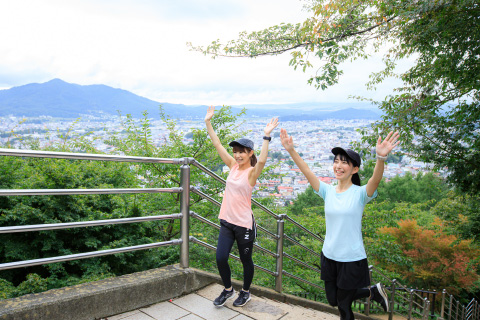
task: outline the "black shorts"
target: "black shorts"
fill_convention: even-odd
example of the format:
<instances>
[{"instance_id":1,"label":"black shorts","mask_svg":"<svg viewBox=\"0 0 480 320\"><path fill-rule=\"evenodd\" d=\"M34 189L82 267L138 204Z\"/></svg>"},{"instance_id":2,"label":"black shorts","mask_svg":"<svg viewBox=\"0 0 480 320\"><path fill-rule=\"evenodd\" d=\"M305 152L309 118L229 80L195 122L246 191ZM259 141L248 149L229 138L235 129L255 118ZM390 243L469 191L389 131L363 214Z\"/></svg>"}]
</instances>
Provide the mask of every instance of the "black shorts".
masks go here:
<instances>
[{"instance_id":1,"label":"black shorts","mask_svg":"<svg viewBox=\"0 0 480 320\"><path fill-rule=\"evenodd\" d=\"M222 219L220 221L220 234L229 238L236 240L238 244L242 244L250 242L255 240L256 236L256 232L255 221L253 220L252 224L252 228L250 229L232 224Z\"/></svg>"},{"instance_id":2,"label":"black shorts","mask_svg":"<svg viewBox=\"0 0 480 320\"><path fill-rule=\"evenodd\" d=\"M321 256L321 279L324 281L335 281L338 288L348 290L363 288L370 285L370 279L368 266L368 262L366 258L361 260L349 262L339 262L325 257L322 251Z\"/></svg>"}]
</instances>

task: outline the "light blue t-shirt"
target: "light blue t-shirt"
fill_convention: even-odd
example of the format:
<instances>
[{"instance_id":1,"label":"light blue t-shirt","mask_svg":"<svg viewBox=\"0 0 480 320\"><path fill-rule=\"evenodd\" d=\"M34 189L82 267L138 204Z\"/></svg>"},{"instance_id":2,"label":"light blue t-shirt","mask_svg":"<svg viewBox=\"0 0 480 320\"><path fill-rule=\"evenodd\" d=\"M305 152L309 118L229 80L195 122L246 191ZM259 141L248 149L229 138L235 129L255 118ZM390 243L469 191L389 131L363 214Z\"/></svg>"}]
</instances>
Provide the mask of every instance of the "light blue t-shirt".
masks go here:
<instances>
[{"instance_id":1,"label":"light blue t-shirt","mask_svg":"<svg viewBox=\"0 0 480 320\"><path fill-rule=\"evenodd\" d=\"M363 243L361 222L364 208L367 203L377 196L376 189L372 197L367 197L366 185L362 186L352 185L347 191L340 193L336 193L336 187L320 181L319 191L315 192L325 200L326 235L322 250L325 257L340 262L348 262L361 260L366 258L366 254Z\"/></svg>"}]
</instances>

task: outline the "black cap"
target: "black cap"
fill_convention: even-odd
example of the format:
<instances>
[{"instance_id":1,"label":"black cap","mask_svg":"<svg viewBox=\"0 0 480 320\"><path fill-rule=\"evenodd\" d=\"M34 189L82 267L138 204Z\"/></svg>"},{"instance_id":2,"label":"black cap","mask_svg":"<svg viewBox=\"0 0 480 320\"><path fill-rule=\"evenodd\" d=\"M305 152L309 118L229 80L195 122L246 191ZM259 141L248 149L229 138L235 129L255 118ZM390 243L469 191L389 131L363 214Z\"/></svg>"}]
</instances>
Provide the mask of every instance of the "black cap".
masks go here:
<instances>
[{"instance_id":1,"label":"black cap","mask_svg":"<svg viewBox=\"0 0 480 320\"><path fill-rule=\"evenodd\" d=\"M237 145L238 145L249 148L252 150L254 150L254 145L253 141L250 140L245 138L242 138L235 140L229 143L229 146L233 147Z\"/></svg>"},{"instance_id":2,"label":"black cap","mask_svg":"<svg viewBox=\"0 0 480 320\"><path fill-rule=\"evenodd\" d=\"M345 149L340 147L336 147L331 150L332 152L335 156L340 153L344 153L345 154L352 160L356 163L359 168L361 164L361 159L358 153L350 149Z\"/></svg>"}]
</instances>

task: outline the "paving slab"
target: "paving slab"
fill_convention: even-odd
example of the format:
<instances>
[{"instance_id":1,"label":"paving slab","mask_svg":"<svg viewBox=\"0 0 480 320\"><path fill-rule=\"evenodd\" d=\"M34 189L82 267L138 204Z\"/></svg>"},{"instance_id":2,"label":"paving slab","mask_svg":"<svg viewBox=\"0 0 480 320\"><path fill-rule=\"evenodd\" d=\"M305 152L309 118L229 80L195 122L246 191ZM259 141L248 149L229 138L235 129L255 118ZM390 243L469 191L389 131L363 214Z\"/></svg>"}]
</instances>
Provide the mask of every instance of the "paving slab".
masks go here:
<instances>
[{"instance_id":1,"label":"paving slab","mask_svg":"<svg viewBox=\"0 0 480 320\"><path fill-rule=\"evenodd\" d=\"M204 319L198 316L193 314L190 314L186 316L178 319L179 320L204 320Z\"/></svg>"},{"instance_id":2,"label":"paving slab","mask_svg":"<svg viewBox=\"0 0 480 320\"><path fill-rule=\"evenodd\" d=\"M142 308L139 310L157 320L166 320L179 319L188 315L192 313L191 312L181 308L170 302L166 301L150 306L146 308Z\"/></svg>"},{"instance_id":3,"label":"paving slab","mask_svg":"<svg viewBox=\"0 0 480 320\"><path fill-rule=\"evenodd\" d=\"M131 320L133 319L132 316L141 314L141 311L137 310L133 310L135 311L126 312L121 314L110 316L107 318L103 318L100 320L125 320L123 319Z\"/></svg>"},{"instance_id":4,"label":"paving slab","mask_svg":"<svg viewBox=\"0 0 480 320\"><path fill-rule=\"evenodd\" d=\"M252 318L245 316L247 315L240 314L239 315L231 319L234 320L252 320Z\"/></svg>"},{"instance_id":5,"label":"paving slab","mask_svg":"<svg viewBox=\"0 0 480 320\"><path fill-rule=\"evenodd\" d=\"M298 319L305 320L311 319L320 320L338 320L339 318L338 316L311 309L300 307L295 306L291 311L289 311L287 315L280 320L300 320Z\"/></svg>"},{"instance_id":6,"label":"paving slab","mask_svg":"<svg viewBox=\"0 0 480 320\"><path fill-rule=\"evenodd\" d=\"M128 313L129 315L125 317L123 316L126 314L121 314L116 316L105 318L107 320L120 320L118 319L125 320L153 320L155 319L151 317L144 313L140 312L130 312Z\"/></svg>"},{"instance_id":7,"label":"paving slab","mask_svg":"<svg viewBox=\"0 0 480 320\"><path fill-rule=\"evenodd\" d=\"M282 319L281 320L293 319L297 320L302 319L315 319L334 320L338 319L338 316L311 309L293 305L259 297L252 295L252 299L243 307L239 308L233 307L232 303L233 299L229 300L225 303L224 307L234 309L248 318L245 319L272 320ZM213 284L197 291L197 294L211 301L224 289L220 284Z\"/></svg>"},{"instance_id":8,"label":"paving slab","mask_svg":"<svg viewBox=\"0 0 480 320\"><path fill-rule=\"evenodd\" d=\"M270 320L276 320L280 318L288 312L277 306L273 306L268 300L261 297L258 297L252 294L251 299L245 306L241 307L234 307L233 302L239 293L237 292L234 298L227 300L223 307L229 308L247 316L251 319ZM197 294L213 302L213 300L223 291L223 286L217 284L213 284L197 291Z\"/></svg>"},{"instance_id":9,"label":"paving slab","mask_svg":"<svg viewBox=\"0 0 480 320\"><path fill-rule=\"evenodd\" d=\"M190 311L194 314L206 320L231 319L238 315L239 313L228 308L222 307L218 307L214 306L212 300L207 299L197 294L193 293L174 300L173 298L172 303L186 310Z\"/></svg>"}]
</instances>

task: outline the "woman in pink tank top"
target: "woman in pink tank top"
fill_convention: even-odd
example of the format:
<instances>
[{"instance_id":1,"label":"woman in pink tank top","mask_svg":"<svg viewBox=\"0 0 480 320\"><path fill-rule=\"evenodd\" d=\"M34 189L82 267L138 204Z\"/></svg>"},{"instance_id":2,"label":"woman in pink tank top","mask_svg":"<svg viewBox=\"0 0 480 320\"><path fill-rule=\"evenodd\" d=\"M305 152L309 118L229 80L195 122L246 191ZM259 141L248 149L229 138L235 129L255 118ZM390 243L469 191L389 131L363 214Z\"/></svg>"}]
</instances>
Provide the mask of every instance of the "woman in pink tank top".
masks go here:
<instances>
[{"instance_id":1,"label":"woman in pink tank top","mask_svg":"<svg viewBox=\"0 0 480 320\"><path fill-rule=\"evenodd\" d=\"M234 297L235 291L231 284L231 273L228 261L229 254L235 241L237 242L238 249L244 272L243 287L233 305L239 307L245 305L250 299L249 288L253 280L254 268L252 257L252 251L256 233L255 224L251 207L251 198L253 189L266 163L268 152L268 146L271 139L270 133L278 126L278 118L273 118L265 127L262 147L258 161L254 153L254 144L251 140L244 138L238 139L229 143L233 150L233 156L223 147L210 122L214 115L215 107L210 106L205 117L206 128L213 144L223 161L230 169L219 215L220 227L216 253L217 266L225 288L215 300L214 305L220 307L229 299Z\"/></svg>"}]
</instances>

